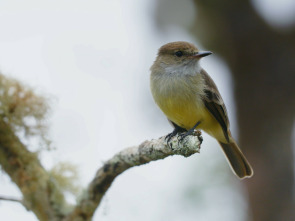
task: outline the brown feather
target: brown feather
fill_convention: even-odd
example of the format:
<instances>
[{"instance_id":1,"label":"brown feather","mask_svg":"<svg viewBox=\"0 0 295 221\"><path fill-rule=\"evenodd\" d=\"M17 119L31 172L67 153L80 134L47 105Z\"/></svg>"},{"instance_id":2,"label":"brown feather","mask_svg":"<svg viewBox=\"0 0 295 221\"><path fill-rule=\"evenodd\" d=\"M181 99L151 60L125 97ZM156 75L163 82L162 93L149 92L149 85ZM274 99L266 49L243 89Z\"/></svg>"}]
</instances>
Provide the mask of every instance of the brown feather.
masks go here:
<instances>
[{"instance_id":1,"label":"brown feather","mask_svg":"<svg viewBox=\"0 0 295 221\"><path fill-rule=\"evenodd\" d=\"M219 143L221 146L233 170L238 177L242 179L246 177L250 177L253 175L253 171L252 168L247 160L243 154L240 149L235 142L229 143L227 144L220 142Z\"/></svg>"},{"instance_id":2,"label":"brown feather","mask_svg":"<svg viewBox=\"0 0 295 221\"><path fill-rule=\"evenodd\" d=\"M206 86L205 88L205 92L206 96L203 97L203 101L206 107L209 111L219 123L223 131L225 137L228 142L229 142L229 122L227 114L227 111L221 96L214 82L204 69L202 69L200 73L203 77L205 81Z\"/></svg>"}]
</instances>

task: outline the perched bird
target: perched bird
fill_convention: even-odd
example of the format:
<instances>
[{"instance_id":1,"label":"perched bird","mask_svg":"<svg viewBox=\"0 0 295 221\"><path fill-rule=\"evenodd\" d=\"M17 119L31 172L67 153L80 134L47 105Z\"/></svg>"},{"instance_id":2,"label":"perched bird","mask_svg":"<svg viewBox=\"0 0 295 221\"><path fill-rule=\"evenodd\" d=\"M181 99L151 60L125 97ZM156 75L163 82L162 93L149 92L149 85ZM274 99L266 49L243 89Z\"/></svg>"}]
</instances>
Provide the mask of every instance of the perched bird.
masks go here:
<instances>
[{"instance_id":1,"label":"perched bird","mask_svg":"<svg viewBox=\"0 0 295 221\"><path fill-rule=\"evenodd\" d=\"M230 131L227 111L221 96L214 82L204 69L202 69L199 62L201 58L212 54L212 52L206 51L200 51L191 43L179 41L180 42L172 42L164 45L159 49L157 58L151 67L150 85L152 94L157 104L167 117L174 127L174 131L166 136L167 142L174 136L178 134L182 139L186 136L192 134L196 128L201 129L216 139L222 148L235 174L240 178L250 177L254 174L250 165L233 138Z\"/></svg>"}]
</instances>

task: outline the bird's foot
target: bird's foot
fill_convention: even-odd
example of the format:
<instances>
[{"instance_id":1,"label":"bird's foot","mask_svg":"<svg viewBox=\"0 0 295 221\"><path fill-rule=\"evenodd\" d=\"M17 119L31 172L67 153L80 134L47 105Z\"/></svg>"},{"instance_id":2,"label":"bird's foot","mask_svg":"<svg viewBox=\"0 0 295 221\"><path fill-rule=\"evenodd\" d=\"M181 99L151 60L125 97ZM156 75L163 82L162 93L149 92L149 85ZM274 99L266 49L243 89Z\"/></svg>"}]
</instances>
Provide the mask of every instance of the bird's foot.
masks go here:
<instances>
[{"instance_id":1,"label":"bird's foot","mask_svg":"<svg viewBox=\"0 0 295 221\"><path fill-rule=\"evenodd\" d=\"M200 121L199 121L193 126L195 127L193 127L186 132L182 133L178 135L178 144L184 140L184 138L190 135L197 135L199 138L200 141L200 138L198 134L195 133L202 133L198 131L199 132L195 132L196 127L202 122Z\"/></svg>"},{"instance_id":2,"label":"bird's foot","mask_svg":"<svg viewBox=\"0 0 295 221\"><path fill-rule=\"evenodd\" d=\"M186 137L190 135L194 135L195 133L194 128L191 129L186 132L184 132L180 134L177 136L178 140L178 144L181 143L184 139Z\"/></svg>"},{"instance_id":3,"label":"bird's foot","mask_svg":"<svg viewBox=\"0 0 295 221\"><path fill-rule=\"evenodd\" d=\"M174 129L171 133L168 134L165 138L166 141L168 146L172 149L173 149L172 146L171 142L170 142L173 137L178 133L178 130Z\"/></svg>"}]
</instances>

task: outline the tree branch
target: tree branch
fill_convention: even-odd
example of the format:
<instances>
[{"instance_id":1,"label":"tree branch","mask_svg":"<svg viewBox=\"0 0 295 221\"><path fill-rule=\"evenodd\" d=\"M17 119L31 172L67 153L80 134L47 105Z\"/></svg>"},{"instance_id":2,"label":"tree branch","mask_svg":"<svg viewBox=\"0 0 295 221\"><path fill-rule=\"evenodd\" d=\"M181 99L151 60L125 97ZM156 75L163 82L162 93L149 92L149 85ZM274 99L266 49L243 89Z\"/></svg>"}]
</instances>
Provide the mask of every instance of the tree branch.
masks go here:
<instances>
[{"instance_id":1,"label":"tree branch","mask_svg":"<svg viewBox=\"0 0 295 221\"><path fill-rule=\"evenodd\" d=\"M63 217L68 211L68 206L65 201L62 193L56 184L55 181L42 166L36 154L29 151L26 148L15 134L8 124L1 120L0 121L0 160L1 168L7 173L23 194L22 204L29 210L33 211L39 220L58 220L58 218Z\"/></svg>"},{"instance_id":2,"label":"tree branch","mask_svg":"<svg viewBox=\"0 0 295 221\"><path fill-rule=\"evenodd\" d=\"M164 137L154 140L144 142L140 145L124 149L109 160L100 168L86 190L85 194L77 205L71 208L66 202L60 188L56 183L54 179L42 166L35 153L28 151L11 129L8 124L0 120L0 162L1 166L4 170L16 184L23 194L23 200L19 200L6 197L0 197L1 200L20 202L29 210L33 211L40 220L62 220L66 221L81 220L91 220L94 213L100 203L102 198L117 176L129 168L165 158L172 155L180 155L187 157L199 151L202 140L199 132L192 136L187 136L183 141L179 142L176 135L170 142L171 147L167 145Z\"/></svg>"},{"instance_id":3,"label":"tree branch","mask_svg":"<svg viewBox=\"0 0 295 221\"><path fill-rule=\"evenodd\" d=\"M174 137L171 141L171 147L168 146L163 136L156 140L146 141L138 146L136 146L124 149L109 160L98 170L95 176L82 199L70 214L66 217L65 221L80 220L90 220L94 212L100 203L102 198L116 177L126 170L132 167L142 165L154 161L165 158L172 155L180 155L187 157L199 152L202 139L199 132L197 132L197 136L187 136L183 141L179 143L177 137Z\"/></svg>"},{"instance_id":4,"label":"tree branch","mask_svg":"<svg viewBox=\"0 0 295 221\"><path fill-rule=\"evenodd\" d=\"M139 145L125 149L106 162L97 172L94 178L86 190L86 193L81 198L80 202L72 206L67 203L64 196L62 187L53 174L44 169L36 153L29 151L28 147L24 145L18 136L18 132L25 132L26 136L37 134L46 142L44 129L47 125L42 123L47 111L48 106L44 98L34 94L32 90L25 87L16 80L7 78L0 74L0 84L1 88L0 101L0 163L1 167L18 187L22 193L23 196L21 200L0 196L0 200L19 202L29 210L33 211L38 219L44 221L50 220L58 221L65 220L69 221L76 220L91 220L94 212L100 203L102 198L115 178L120 174L129 168L147 163L173 155L181 155L187 157L199 151L201 141L200 132L196 132L193 136L189 136L179 143L176 136L170 141L171 147L168 145L163 137L157 140L146 141ZM36 119L37 124L26 124L25 118Z\"/></svg>"}]
</instances>

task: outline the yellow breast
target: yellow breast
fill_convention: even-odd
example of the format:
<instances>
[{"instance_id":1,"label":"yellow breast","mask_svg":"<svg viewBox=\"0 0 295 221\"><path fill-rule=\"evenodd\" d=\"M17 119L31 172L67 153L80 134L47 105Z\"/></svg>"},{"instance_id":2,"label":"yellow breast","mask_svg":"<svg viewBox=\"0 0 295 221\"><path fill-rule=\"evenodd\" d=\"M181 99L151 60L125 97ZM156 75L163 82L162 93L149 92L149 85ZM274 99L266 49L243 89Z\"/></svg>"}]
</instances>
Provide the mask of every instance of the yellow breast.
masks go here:
<instances>
[{"instance_id":1,"label":"yellow breast","mask_svg":"<svg viewBox=\"0 0 295 221\"><path fill-rule=\"evenodd\" d=\"M167 76L163 77L151 78L151 90L154 98L156 102L160 108L165 114L169 119L178 125L186 129L190 129L199 121L203 119L206 114L205 108L201 96L204 94L203 89L202 79L198 76L190 77L185 78L181 76L180 77L174 76L172 77Z\"/></svg>"},{"instance_id":2,"label":"yellow breast","mask_svg":"<svg viewBox=\"0 0 295 221\"><path fill-rule=\"evenodd\" d=\"M170 120L179 126L188 130L194 127L195 124L200 121L201 123L197 129L201 129L217 139L221 141L225 140L222 129L218 122L213 116L207 109L204 104L201 97L205 95L204 94L201 79L196 79L196 78L188 80L183 78L178 78L174 76L173 78L158 79L151 82L151 90L154 98L157 104L167 117Z\"/></svg>"},{"instance_id":3,"label":"yellow breast","mask_svg":"<svg viewBox=\"0 0 295 221\"><path fill-rule=\"evenodd\" d=\"M179 126L188 130L194 127L197 122L201 122L197 129L201 129L218 140L223 142L227 142L224 136L223 130L218 122L203 104L198 103L195 99L190 101L181 99L177 99L169 99L160 103L160 108L165 114L168 118Z\"/></svg>"}]
</instances>

